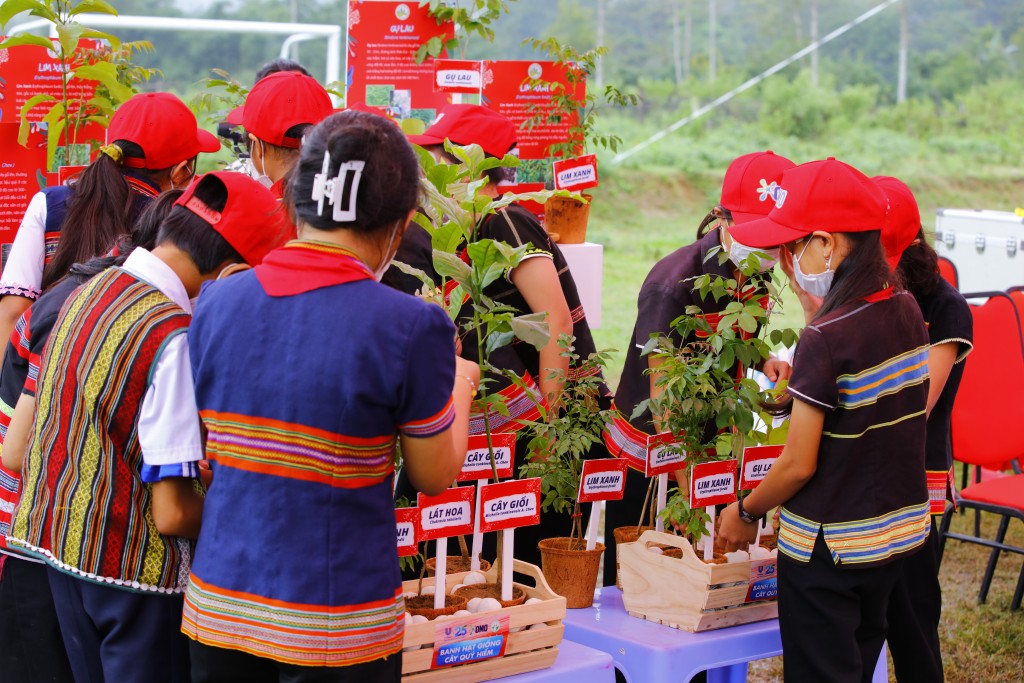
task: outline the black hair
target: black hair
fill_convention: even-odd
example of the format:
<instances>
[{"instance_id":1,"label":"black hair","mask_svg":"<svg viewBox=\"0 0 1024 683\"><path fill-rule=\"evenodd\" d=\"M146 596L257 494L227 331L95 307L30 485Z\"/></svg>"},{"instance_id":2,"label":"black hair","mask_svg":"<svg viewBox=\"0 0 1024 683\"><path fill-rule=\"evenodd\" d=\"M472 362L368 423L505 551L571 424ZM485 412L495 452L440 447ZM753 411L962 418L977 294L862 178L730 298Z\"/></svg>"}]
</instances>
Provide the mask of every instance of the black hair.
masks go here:
<instances>
[{"instance_id":1,"label":"black hair","mask_svg":"<svg viewBox=\"0 0 1024 683\"><path fill-rule=\"evenodd\" d=\"M406 217L417 205L419 198L420 167L412 147L398 126L379 115L349 110L331 115L308 132L302 147L298 164L293 170L290 181L290 203L296 220L320 230L349 229L362 234L372 234L388 228ZM337 222L332 218L333 208L325 198L319 211L318 200L312 199L315 177L322 173L325 151L331 155L326 177L337 178L341 164L350 161L364 161L357 196L351 196L353 174L340 178L346 185L339 201L345 206L356 206L355 221Z\"/></svg>"},{"instance_id":2,"label":"black hair","mask_svg":"<svg viewBox=\"0 0 1024 683\"><path fill-rule=\"evenodd\" d=\"M917 244L912 244L905 249L898 264L896 274L900 284L917 298L925 297L931 294L939 283L941 276L938 265L938 256L935 250L926 240L923 230L919 230L917 237Z\"/></svg>"},{"instance_id":3,"label":"black hair","mask_svg":"<svg viewBox=\"0 0 1024 683\"><path fill-rule=\"evenodd\" d=\"M696 235L696 239L701 239L709 232L711 227L717 221L723 219L731 223L732 219L732 215L730 210L718 205L706 215L698 227Z\"/></svg>"},{"instance_id":4,"label":"black hair","mask_svg":"<svg viewBox=\"0 0 1024 683\"><path fill-rule=\"evenodd\" d=\"M207 222L184 206L173 206L160 225L156 245L171 244L190 256L201 275L210 275L225 261L244 262L243 257ZM219 178L208 174L201 179L195 189L194 195L213 211L223 211L227 201L227 188Z\"/></svg>"},{"instance_id":5,"label":"black hair","mask_svg":"<svg viewBox=\"0 0 1024 683\"><path fill-rule=\"evenodd\" d=\"M285 71L299 72L307 76L311 76L307 69L296 61L283 58L278 58L265 64L257 71L254 83L258 82L270 74Z\"/></svg>"},{"instance_id":6,"label":"black hair","mask_svg":"<svg viewBox=\"0 0 1024 683\"><path fill-rule=\"evenodd\" d=\"M825 297L821 307L815 315L812 322L852 301L863 298L894 284L892 274L884 257L880 230L843 233L851 245L851 249L836 269L832 285Z\"/></svg>"}]
</instances>

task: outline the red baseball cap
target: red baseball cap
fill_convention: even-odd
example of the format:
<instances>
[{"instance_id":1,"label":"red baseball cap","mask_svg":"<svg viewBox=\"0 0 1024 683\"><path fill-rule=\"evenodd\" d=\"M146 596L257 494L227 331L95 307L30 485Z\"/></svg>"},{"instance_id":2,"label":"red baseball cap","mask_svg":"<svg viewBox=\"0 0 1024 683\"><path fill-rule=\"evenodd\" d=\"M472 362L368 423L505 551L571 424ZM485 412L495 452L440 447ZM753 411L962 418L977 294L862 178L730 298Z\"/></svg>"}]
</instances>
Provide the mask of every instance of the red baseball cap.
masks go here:
<instances>
[{"instance_id":1,"label":"red baseball cap","mask_svg":"<svg viewBox=\"0 0 1024 683\"><path fill-rule=\"evenodd\" d=\"M731 213L734 225L765 217L776 204L779 196L780 182L784 172L796 166L794 162L769 150L764 152L755 152L738 157L728 167L723 182L720 205Z\"/></svg>"},{"instance_id":2,"label":"red baseball cap","mask_svg":"<svg viewBox=\"0 0 1024 683\"><path fill-rule=\"evenodd\" d=\"M889 218L887 226L882 230L881 238L887 260L892 269L896 269L903 252L907 249L920 232L922 226L918 205L912 192L906 184L895 177L883 176L876 176L871 179L880 187L887 197L889 204Z\"/></svg>"},{"instance_id":3,"label":"red baseball cap","mask_svg":"<svg viewBox=\"0 0 1024 683\"><path fill-rule=\"evenodd\" d=\"M442 144L446 138L456 145L464 146L472 144L478 144L485 153L494 157L503 158L517 142L517 132L515 124L509 119L501 114L480 105L468 104L450 104L443 109L434 122L423 134L407 136L410 142L422 146Z\"/></svg>"},{"instance_id":4,"label":"red baseball cap","mask_svg":"<svg viewBox=\"0 0 1024 683\"><path fill-rule=\"evenodd\" d=\"M125 156L123 166L153 170L168 168L197 156L201 152L211 153L220 150L220 144L214 135L198 127L196 118L189 108L177 97L170 93L159 92L136 94L120 106L111 119L107 135L108 141L127 140L143 149L144 159Z\"/></svg>"},{"instance_id":5,"label":"red baseball cap","mask_svg":"<svg viewBox=\"0 0 1024 683\"><path fill-rule=\"evenodd\" d=\"M270 251L287 242L285 213L281 204L270 191L244 173L221 171L208 173L197 177L174 204L181 206L203 219L219 234L251 265L258 265ZM213 210L194 194L200 184L210 182L209 178L217 178L227 189L227 199L224 209L220 211Z\"/></svg>"},{"instance_id":6,"label":"red baseball cap","mask_svg":"<svg viewBox=\"0 0 1024 683\"><path fill-rule=\"evenodd\" d=\"M230 123L241 123L247 131L259 139L276 146L297 149L302 141L298 138L285 137L285 133L294 126L304 124L315 125L335 111L329 94L315 79L296 71L282 71L270 74L256 83L247 95L244 106L231 112L226 120Z\"/></svg>"},{"instance_id":7,"label":"red baseball cap","mask_svg":"<svg viewBox=\"0 0 1024 683\"><path fill-rule=\"evenodd\" d=\"M884 192L869 178L852 166L830 157L824 160L810 162L794 167L784 173L775 205L766 217L733 227L730 232L733 238L743 244L755 248L769 248L793 241L819 230L836 233L881 230L887 225L888 201Z\"/></svg>"}]
</instances>

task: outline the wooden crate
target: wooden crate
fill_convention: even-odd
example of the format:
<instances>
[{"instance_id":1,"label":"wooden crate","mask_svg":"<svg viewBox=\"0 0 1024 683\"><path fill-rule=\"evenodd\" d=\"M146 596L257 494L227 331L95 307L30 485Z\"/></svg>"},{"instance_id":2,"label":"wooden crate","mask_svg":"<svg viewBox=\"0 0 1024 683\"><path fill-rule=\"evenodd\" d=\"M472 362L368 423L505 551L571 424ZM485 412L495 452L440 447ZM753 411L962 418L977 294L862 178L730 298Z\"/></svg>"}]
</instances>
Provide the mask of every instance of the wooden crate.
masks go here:
<instances>
[{"instance_id":1,"label":"wooden crate","mask_svg":"<svg viewBox=\"0 0 1024 683\"><path fill-rule=\"evenodd\" d=\"M630 615L688 631L697 632L774 618L778 616L777 599L746 603L753 565L763 565L767 560L722 564L704 564L684 537L653 531L645 531L636 543L619 545L620 571L624 605ZM650 552L647 547L656 544L682 548L682 558L678 559Z\"/></svg>"},{"instance_id":2,"label":"wooden crate","mask_svg":"<svg viewBox=\"0 0 1024 683\"><path fill-rule=\"evenodd\" d=\"M420 648L403 652L403 683L426 683L440 681L447 683L473 683L550 667L554 663L564 631L563 620L566 614L566 599L552 592L539 567L515 559L514 572L533 578L534 586L514 583L526 592L528 598L540 598L542 602L529 605L521 605L479 614L510 615L510 629L523 629L509 634L504 655L499 658L441 669L431 670L436 621L407 626L405 631L404 648ZM466 573L449 574L446 579L448 589L461 582ZM404 582L405 591L417 591L418 580ZM497 567L493 567L485 574L492 583L497 579ZM545 624L545 628L527 629L534 624Z\"/></svg>"}]
</instances>

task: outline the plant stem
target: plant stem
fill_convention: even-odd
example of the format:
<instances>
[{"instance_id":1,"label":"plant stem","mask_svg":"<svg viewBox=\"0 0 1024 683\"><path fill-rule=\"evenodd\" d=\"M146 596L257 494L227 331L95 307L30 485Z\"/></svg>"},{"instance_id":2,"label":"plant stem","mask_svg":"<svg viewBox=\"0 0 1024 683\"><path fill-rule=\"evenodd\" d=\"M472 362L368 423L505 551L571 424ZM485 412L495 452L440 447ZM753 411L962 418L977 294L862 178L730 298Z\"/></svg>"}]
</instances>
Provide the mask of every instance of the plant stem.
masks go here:
<instances>
[{"instance_id":1,"label":"plant stem","mask_svg":"<svg viewBox=\"0 0 1024 683\"><path fill-rule=\"evenodd\" d=\"M649 503L656 485L657 480L655 477L651 477L648 488L641 511L641 515L637 527L637 533L639 534L640 529L643 525L645 517L649 511Z\"/></svg>"}]
</instances>

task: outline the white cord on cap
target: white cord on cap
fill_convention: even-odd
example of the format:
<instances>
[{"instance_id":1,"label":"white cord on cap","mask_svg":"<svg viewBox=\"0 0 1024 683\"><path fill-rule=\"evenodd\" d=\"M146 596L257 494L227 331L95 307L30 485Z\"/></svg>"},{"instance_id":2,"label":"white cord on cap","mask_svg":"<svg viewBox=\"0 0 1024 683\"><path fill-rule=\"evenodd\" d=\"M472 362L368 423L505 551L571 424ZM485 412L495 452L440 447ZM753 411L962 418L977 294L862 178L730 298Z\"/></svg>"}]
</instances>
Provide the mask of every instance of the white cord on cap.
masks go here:
<instances>
[{"instance_id":1,"label":"white cord on cap","mask_svg":"<svg viewBox=\"0 0 1024 683\"><path fill-rule=\"evenodd\" d=\"M356 199L362 173L365 166L365 161L347 161L339 167L337 176L333 178L328 177L330 158L329 152L325 151L324 160L321 173L315 174L311 197L318 202L317 215L323 215L323 206L325 198L333 208L332 220L339 222L349 222L356 220ZM353 173L347 206L343 206L343 194L349 178Z\"/></svg>"}]
</instances>

